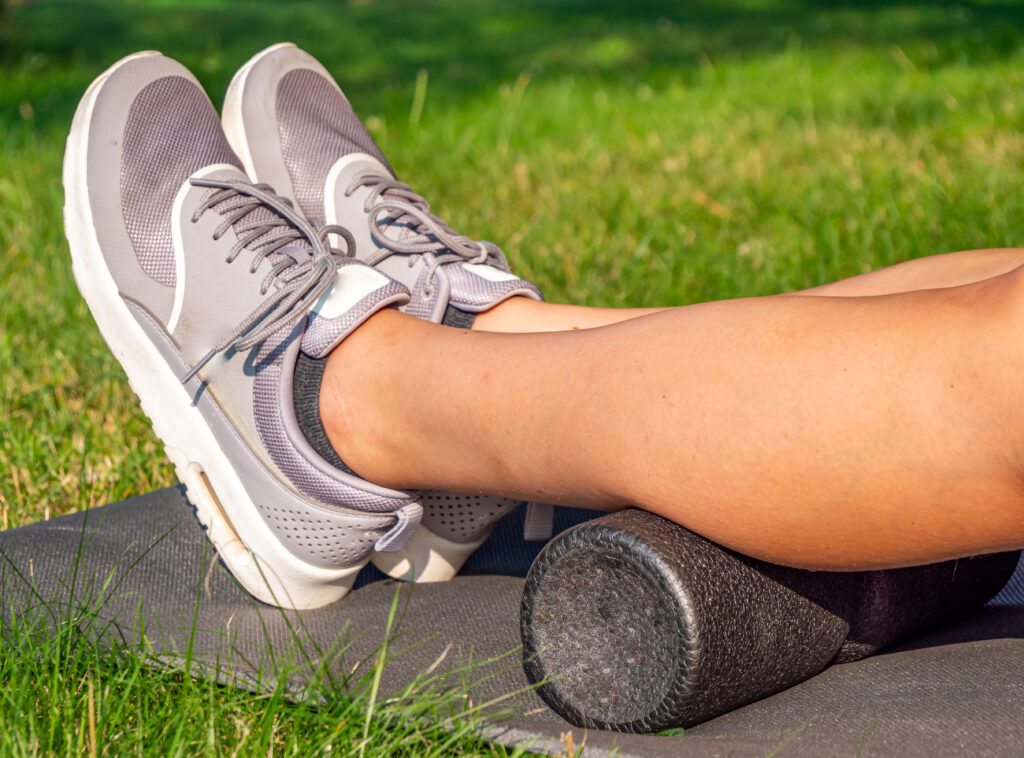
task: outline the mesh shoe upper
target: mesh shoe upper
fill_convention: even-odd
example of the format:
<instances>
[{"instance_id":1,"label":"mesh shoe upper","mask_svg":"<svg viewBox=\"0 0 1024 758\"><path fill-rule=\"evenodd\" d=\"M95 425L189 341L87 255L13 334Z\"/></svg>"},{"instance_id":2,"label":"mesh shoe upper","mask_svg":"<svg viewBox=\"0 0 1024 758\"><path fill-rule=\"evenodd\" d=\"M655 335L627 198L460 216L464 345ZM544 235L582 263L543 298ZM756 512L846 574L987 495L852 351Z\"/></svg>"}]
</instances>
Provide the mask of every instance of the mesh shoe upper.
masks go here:
<instances>
[{"instance_id":1,"label":"mesh shoe upper","mask_svg":"<svg viewBox=\"0 0 1024 758\"><path fill-rule=\"evenodd\" d=\"M353 153L367 154L377 160L390 176L393 172L381 150L338 88L331 81L312 69L300 68L288 72L281 78L276 91L277 128L281 153L285 160L298 205L309 217L324 218L324 184L329 171L337 159Z\"/></svg>"},{"instance_id":2,"label":"mesh shoe upper","mask_svg":"<svg viewBox=\"0 0 1024 758\"><path fill-rule=\"evenodd\" d=\"M251 176L284 189L308 217L347 227L354 237L355 255L409 287L412 301L403 309L419 317L441 323L449 306L470 313L479 313L514 295L542 299L537 287L511 274L505 257L493 243L481 243L458 234L430 213L428 204L409 187L398 183L386 158L329 73L311 56L291 46L278 46L262 54L265 65L247 66L235 77L225 105L225 127L234 147L238 150Z\"/></svg>"},{"instance_id":3,"label":"mesh shoe upper","mask_svg":"<svg viewBox=\"0 0 1024 758\"><path fill-rule=\"evenodd\" d=\"M385 157L329 73L311 56L289 45L280 45L261 53L235 75L225 103L225 130L253 178L274 182L287 189L307 216L345 227L351 233L355 256L409 287L411 298L402 310L419 318L462 328L471 324L473 315L516 295L542 299L537 287L511 273L503 252L492 243L473 240L457 233L430 212L427 202L408 186L397 181ZM522 503L504 498L478 497L423 491L424 523L435 533L455 543L469 543L482 540L496 520Z\"/></svg>"},{"instance_id":4,"label":"mesh shoe upper","mask_svg":"<svg viewBox=\"0 0 1024 758\"><path fill-rule=\"evenodd\" d=\"M120 200L125 226L142 270L159 283L172 287L176 285L170 211L176 196L184 181L196 170L214 164L241 166L217 125L215 114L205 107L206 94L183 76L165 76L147 85L132 102L125 125L120 177Z\"/></svg>"},{"instance_id":5,"label":"mesh shoe upper","mask_svg":"<svg viewBox=\"0 0 1024 758\"><path fill-rule=\"evenodd\" d=\"M265 522L287 548L313 566L349 565L373 547L394 547L418 520L419 508L409 494L377 486L330 466L306 445L294 419L289 373L300 350L315 356L324 355L376 310L408 301L406 288L358 261L329 253L325 237L267 187L253 187L223 134L216 111L192 76L174 61L154 54L104 75L91 108L86 154L86 198L72 198L86 204L101 255L125 307L177 377L186 377L180 414L200 412ZM165 415L162 429L175 431L177 395L143 405L151 417ZM135 356L118 354L137 390L155 368L131 366ZM90 298L94 313L109 306Z\"/></svg>"}]
</instances>

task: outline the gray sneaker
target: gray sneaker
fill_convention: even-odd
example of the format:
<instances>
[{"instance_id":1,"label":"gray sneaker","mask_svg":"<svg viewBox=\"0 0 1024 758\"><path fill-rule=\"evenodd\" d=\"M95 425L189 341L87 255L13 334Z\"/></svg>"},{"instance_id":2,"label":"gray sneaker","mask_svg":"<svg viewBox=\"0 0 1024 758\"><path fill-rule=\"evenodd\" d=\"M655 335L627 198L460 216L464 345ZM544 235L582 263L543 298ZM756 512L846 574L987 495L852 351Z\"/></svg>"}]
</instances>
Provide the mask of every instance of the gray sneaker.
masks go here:
<instances>
[{"instance_id":1,"label":"gray sneaker","mask_svg":"<svg viewBox=\"0 0 1024 758\"><path fill-rule=\"evenodd\" d=\"M334 253L324 242L331 228L316 228L266 185L252 185L223 134L216 112L195 78L178 63L153 51L129 56L111 67L89 87L75 114L64 159L65 223L76 280L106 341L124 368L223 561L245 588L263 602L293 608L316 608L343 597L374 550L398 550L413 532L423 511L411 494L380 487L332 467L312 450L297 427L292 399L292 373L300 354L322 357L375 311L408 302L407 288L368 266Z\"/></svg>"},{"instance_id":2,"label":"gray sneaker","mask_svg":"<svg viewBox=\"0 0 1024 758\"><path fill-rule=\"evenodd\" d=\"M327 70L313 57L289 43L280 43L257 54L236 73L228 89L223 110L224 131L253 181L267 182L294 201L306 216L342 226L350 231L356 257L408 286L412 300L402 308L407 314L454 327L469 327L475 315L515 295L541 300L538 288L511 273L502 251L491 242L476 241L455 232L430 212L428 203L408 186L398 181L380 150ZM485 540L494 523L522 502L501 498L424 491L418 498L424 509L422 525L403 551L373 557L376 565L394 578L441 581L451 578L470 554ZM526 539L545 539L551 534L551 508L529 504Z\"/></svg>"}]
</instances>

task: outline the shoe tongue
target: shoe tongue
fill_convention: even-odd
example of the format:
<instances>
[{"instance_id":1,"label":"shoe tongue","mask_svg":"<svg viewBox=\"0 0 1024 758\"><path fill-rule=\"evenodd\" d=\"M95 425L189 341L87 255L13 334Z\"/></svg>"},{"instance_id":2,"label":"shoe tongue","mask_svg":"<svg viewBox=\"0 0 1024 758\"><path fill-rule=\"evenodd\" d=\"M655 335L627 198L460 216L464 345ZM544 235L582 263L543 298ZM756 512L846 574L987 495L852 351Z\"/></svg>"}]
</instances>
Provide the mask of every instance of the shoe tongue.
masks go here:
<instances>
[{"instance_id":1,"label":"shoe tongue","mask_svg":"<svg viewBox=\"0 0 1024 758\"><path fill-rule=\"evenodd\" d=\"M243 170L231 165L219 164L204 169L197 173L208 179L223 181L239 181L252 183ZM236 225L249 225L272 224L281 217L270 208L262 204L255 207L236 221ZM285 247L272 254L271 260L283 253L298 261L311 254L311 245L303 239L292 241ZM229 213L234 198L229 198L214 205L210 208L215 212ZM261 244L271 237L273 233L269 232L251 241L246 247L250 250L258 250Z\"/></svg>"},{"instance_id":2,"label":"shoe tongue","mask_svg":"<svg viewBox=\"0 0 1024 758\"><path fill-rule=\"evenodd\" d=\"M354 260L342 260L330 286L311 309L301 343L301 350L312 358L323 358L351 332L371 315L381 308L392 303L399 304L409 301L406 289L383 274L366 265Z\"/></svg>"},{"instance_id":3,"label":"shoe tongue","mask_svg":"<svg viewBox=\"0 0 1024 758\"><path fill-rule=\"evenodd\" d=\"M249 178L241 168L227 163L219 163L207 166L194 173L193 176L201 176L202 178L223 181L241 181L250 182Z\"/></svg>"}]
</instances>

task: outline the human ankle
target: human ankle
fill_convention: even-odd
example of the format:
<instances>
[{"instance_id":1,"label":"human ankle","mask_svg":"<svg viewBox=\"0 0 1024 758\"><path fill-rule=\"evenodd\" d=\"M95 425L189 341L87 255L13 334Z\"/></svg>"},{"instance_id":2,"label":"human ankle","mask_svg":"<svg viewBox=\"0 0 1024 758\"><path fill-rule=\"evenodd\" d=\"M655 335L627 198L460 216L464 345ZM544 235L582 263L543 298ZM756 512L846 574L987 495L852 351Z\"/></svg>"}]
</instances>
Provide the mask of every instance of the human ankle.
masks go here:
<instances>
[{"instance_id":1,"label":"human ankle","mask_svg":"<svg viewBox=\"0 0 1024 758\"><path fill-rule=\"evenodd\" d=\"M394 403L388 402L391 371L400 364L407 332L417 330L417 321L393 309L387 309L374 315L334 349L328 357L319 396L321 419L331 445L348 467L367 480L385 486L396 486L395 467L387 463L395 457L390 448L401 426L391 413Z\"/></svg>"},{"instance_id":2,"label":"human ankle","mask_svg":"<svg viewBox=\"0 0 1024 758\"><path fill-rule=\"evenodd\" d=\"M554 303L534 300L517 295L476 316L472 329L478 331L513 333L568 331L601 327L650 314L663 309L653 308L606 308Z\"/></svg>"},{"instance_id":3,"label":"human ankle","mask_svg":"<svg viewBox=\"0 0 1024 758\"><path fill-rule=\"evenodd\" d=\"M521 296L514 296L477 315L471 330L508 333L547 331L552 330L545 315L546 309L552 307L548 303Z\"/></svg>"}]
</instances>

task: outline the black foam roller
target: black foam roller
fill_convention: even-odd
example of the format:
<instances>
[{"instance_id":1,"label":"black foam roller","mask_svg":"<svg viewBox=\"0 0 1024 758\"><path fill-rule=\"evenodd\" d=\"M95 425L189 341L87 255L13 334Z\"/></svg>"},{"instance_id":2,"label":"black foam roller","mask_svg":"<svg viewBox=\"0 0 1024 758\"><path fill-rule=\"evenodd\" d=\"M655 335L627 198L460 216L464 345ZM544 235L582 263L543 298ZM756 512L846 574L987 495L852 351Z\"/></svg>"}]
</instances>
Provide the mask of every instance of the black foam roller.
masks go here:
<instances>
[{"instance_id":1,"label":"black foam roller","mask_svg":"<svg viewBox=\"0 0 1024 758\"><path fill-rule=\"evenodd\" d=\"M692 725L782 690L815 675L831 663L855 660L981 606L997 593L1013 573L1020 553L1010 552L908 568L865 572L813 572L781 567L736 554L654 514L632 509L602 517L561 533L540 553L527 575L522 604L521 626L526 674L544 700L567 721L581 727L641 733Z\"/></svg>"}]
</instances>

